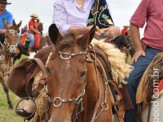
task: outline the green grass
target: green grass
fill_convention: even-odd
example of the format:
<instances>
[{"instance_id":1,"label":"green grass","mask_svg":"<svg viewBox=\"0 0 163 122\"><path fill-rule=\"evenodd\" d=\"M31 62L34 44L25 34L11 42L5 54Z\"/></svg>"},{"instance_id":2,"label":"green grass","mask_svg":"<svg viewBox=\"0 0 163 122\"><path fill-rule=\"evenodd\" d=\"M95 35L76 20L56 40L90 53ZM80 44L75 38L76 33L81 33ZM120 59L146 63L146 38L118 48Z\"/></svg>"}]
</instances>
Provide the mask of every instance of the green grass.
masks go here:
<instances>
[{"instance_id":1,"label":"green grass","mask_svg":"<svg viewBox=\"0 0 163 122\"><path fill-rule=\"evenodd\" d=\"M23 122L23 118L18 116L19 115L16 115L15 111L15 107L18 101L17 98L17 96L15 95L10 91L9 90L10 98L14 107L14 109L9 109L8 106L6 95L2 87L2 85L0 85L0 122Z\"/></svg>"},{"instance_id":2,"label":"green grass","mask_svg":"<svg viewBox=\"0 0 163 122\"><path fill-rule=\"evenodd\" d=\"M9 109L8 107L7 98L5 93L3 89L1 83L0 86L0 122L24 122L23 118L19 116L15 113L15 107L18 101L18 97L13 93L10 91L9 92L10 98L12 102L12 104L14 107L14 109ZM28 56L22 55L21 59L17 61L16 60L16 64L22 59L27 57Z\"/></svg>"}]
</instances>

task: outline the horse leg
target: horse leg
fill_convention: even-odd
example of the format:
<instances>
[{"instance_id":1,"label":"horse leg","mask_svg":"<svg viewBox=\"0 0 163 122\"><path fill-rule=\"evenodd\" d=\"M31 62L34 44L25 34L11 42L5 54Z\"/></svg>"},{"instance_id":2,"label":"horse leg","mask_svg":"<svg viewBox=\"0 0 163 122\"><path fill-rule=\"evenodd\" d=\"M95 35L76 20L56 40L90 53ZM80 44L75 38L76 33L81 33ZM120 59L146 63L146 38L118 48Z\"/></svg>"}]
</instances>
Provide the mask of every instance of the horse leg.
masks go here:
<instances>
[{"instance_id":1,"label":"horse leg","mask_svg":"<svg viewBox=\"0 0 163 122\"><path fill-rule=\"evenodd\" d=\"M9 91L8 93L9 90L7 86L2 78L0 78L0 82L2 85L7 97L8 104L10 109L13 109L13 105L12 105L9 95Z\"/></svg>"}]
</instances>

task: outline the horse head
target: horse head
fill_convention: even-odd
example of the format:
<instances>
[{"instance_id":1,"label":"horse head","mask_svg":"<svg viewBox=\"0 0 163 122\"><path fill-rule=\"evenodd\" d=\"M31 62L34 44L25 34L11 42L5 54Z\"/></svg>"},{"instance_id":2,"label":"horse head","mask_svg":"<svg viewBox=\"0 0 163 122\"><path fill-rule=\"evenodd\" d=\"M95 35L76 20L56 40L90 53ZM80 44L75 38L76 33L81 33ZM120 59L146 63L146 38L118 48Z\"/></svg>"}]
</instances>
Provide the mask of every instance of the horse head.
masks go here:
<instances>
[{"instance_id":1,"label":"horse head","mask_svg":"<svg viewBox=\"0 0 163 122\"><path fill-rule=\"evenodd\" d=\"M13 26L16 26L17 25L15 21L15 18L13 21ZM18 34L20 31L19 27L17 30ZM21 26L22 21L19 23Z\"/></svg>"},{"instance_id":2,"label":"horse head","mask_svg":"<svg viewBox=\"0 0 163 122\"><path fill-rule=\"evenodd\" d=\"M47 69L49 73L49 76L47 80L47 85L48 103L50 103L49 109L49 113L50 117L49 122L57 122L61 121L63 122L67 122L71 121L71 119L76 107L83 99L83 97L85 93L86 82L87 66L87 54L88 54L87 50L95 32L95 26L93 26L91 30L87 32L82 36L81 37L75 34L69 33L71 34L66 34L65 36L61 36L61 35L55 24L52 24L49 28L49 35L51 40L55 46L49 57L47 62L46 63Z\"/></svg>"},{"instance_id":3,"label":"horse head","mask_svg":"<svg viewBox=\"0 0 163 122\"><path fill-rule=\"evenodd\" d=\"M17 55L19 53L19 49L17 47L18 33L19 32L17 32L21 24L21 22L17 25L13 25L13 27L9 28L11 27L8 27L7 23L4 19L4 24L6 31L5 30L5 35L4 46L6 47L6 51L7 50L9 55L13 57Z\"/></svg>"},{"instance_id":4,"label":"horse head","mask_svg":"<svg viewBox=\"0 0 163 122\"><path fill-rule=\"evenodd\" d=\"M42 34L43 28L43 23L40 22L38 25L38 29Z\"/></svg>"},{"instance_id":5,"label":"horse head","mask_svg":"<svg viewBox=\"0 0 163 122\"><path fill-rule=\"evenodd\" d=\"M126 49L128 53L129 51L132 56L132 53L134 50L130 36L128 33L125 33L125 34L118 36L113 40L113 43L122 51L127 52L125 51Z\"/></svg>"}]
</instances>

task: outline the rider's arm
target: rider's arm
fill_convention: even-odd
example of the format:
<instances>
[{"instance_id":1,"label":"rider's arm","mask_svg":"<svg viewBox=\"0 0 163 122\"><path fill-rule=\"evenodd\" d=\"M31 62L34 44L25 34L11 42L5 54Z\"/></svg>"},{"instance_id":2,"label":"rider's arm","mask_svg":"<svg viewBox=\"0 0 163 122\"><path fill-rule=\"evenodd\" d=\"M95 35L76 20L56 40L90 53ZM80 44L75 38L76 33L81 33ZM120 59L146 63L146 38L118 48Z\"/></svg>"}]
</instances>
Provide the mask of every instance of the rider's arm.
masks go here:
<instances>
[{"instance_id":1,"label":"rider's arm","mask_svg":"<svg viewBox=\"0 0 163 122\"><path fill-rule=\"evenodd\" d=\"M0 29L0 34L4 34L5 33L5 29Z\"/></svg>"},{"instance_id":2,"label":"rider's arm","mask_svg":"<svg viewBox=\"0 0 163 122\"><path fill-rule=\"evenodd\" d=\"M39 35L39 32L33 28L33 25L30 25L29 28L29 30L35 33L38 33Z\"/></svg>"},{"instance_id":3,"label":"rider's arm","mask_svg":"<svg viewBox=\"0 0 163 122\"><path fill-rule=\"evenodd\" d=\"M139 27L131 23L130 26L130 31L131 39L133 44L134 50L135 48L135 53L132 59L132 63L137 61L140 56L145 56L145 54L144 50L143 50L141 45L140 36Z\"/></svg>"}]
</instances>

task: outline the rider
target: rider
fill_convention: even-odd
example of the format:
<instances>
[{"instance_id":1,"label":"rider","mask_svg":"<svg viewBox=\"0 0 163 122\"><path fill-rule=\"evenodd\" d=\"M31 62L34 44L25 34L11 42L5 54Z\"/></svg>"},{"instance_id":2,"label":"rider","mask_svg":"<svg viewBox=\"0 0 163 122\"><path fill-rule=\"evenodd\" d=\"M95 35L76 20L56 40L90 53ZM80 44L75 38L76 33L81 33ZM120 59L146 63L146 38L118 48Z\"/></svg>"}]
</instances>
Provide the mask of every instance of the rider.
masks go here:
<instances>
[{"instance_id":1,"label":"rider","mask_svg":"<svg viewBox=\"0 0 163 122\"><path fill-rule=\"evenodd\" d=\"M6 20L8 26L11 27L13 23L13 16L11 12L10 14L10 12L6 10L6 6L12 3L8 3L7 0L0 0L0 40L4 40L5 27L3 21L4 20Z\"/></svg>"},{"instance_id":2,"label":"rider","mask_svg":"<svg viewBox=\"0 0 163 122\"><path fill-rule=\"evenodd\" d=\"M129 34L129 26L128 25L124 25L122 30L121 31L121 35L126 34L126 33Z\"/></svg>"},{"instance_id":3,"label":"rider","mask_svg":"<svg viewBox=\"0 0 163 122\"><path fill-rule=\"evenodd\" d=\"M105 36L107 36L113 38L120 34L120 28L117 26L113 26L114 24L112 23L114 23L112 19L108 5L109 5L107 0L100 0L102 1L94 0L86 1L88 0L72 0L74 1L67 0L69 1L61 0L57 0L54 5L54 10L53 23L55 23L62 35L68 32L74 33L83 34L91 28L93 24L96 24L97 26L96 28L97 30L95 34L95 38L99 38L101 36L100 32L103 32ZM95 11L96 12L98 11L98 13L95 21L94 19L95 17L93 11L92 11L96 4L93 3L98 2L99 2L98 10ZM104 6L102 7L106 9L101 10L99 6ZM71 9L68 7L71 6ZM101 15L100 17L100 13L102 13ZM100 31L99 29L100 27Z\"/></svg>"},{"instance_id":4,"label":"rider","mask_svg":"<svg viewBox=\"0 0 163 122\"><path fill-rule=\"evenodd\" d=\"M38 27L37 20L38 17L37 14L33 13L30 17L31 17L31 19L28 24L29 28L30 29L26 31L22 36L21 40L20 41L20 45L22 46L26 37L27 36L30 41L27 54L28 56L30 52L32 48L32 47L37 48L39 47L39 43L41 35L37 28ZM36 43L34 46L35 41Z\"/></svg>"},{"instance_id":5,"label":"rider","mask_svg":"<svg viewBox=\"0 0 163 122\"><path fill-rule=\"evenodd\" d=\"M134 105L134 109L132 110L126 111L125 118L125 122L134 122L134 118L136 110L136 93L138 85L139 85L140 79L146 69L151 62L154 58L159 52L163 52L163 26L162 28L163 18L162 20L163 13L161 9L163 5L163 2L160 2L156 0L142 0L137 9L131 18L130 23L130 31L131 39L133 43L135 51L135 53L132 59L132 61L134 68L133 73L132 71L127 81L128 81L127 88L132 101ZM140 35L139 28L142 28L145 24L146 23L145 29L144 32L144 36L141 40L140 38ZM144 43L145 46L142 47L141 43Z\"/></svg>"}]
</instances>

